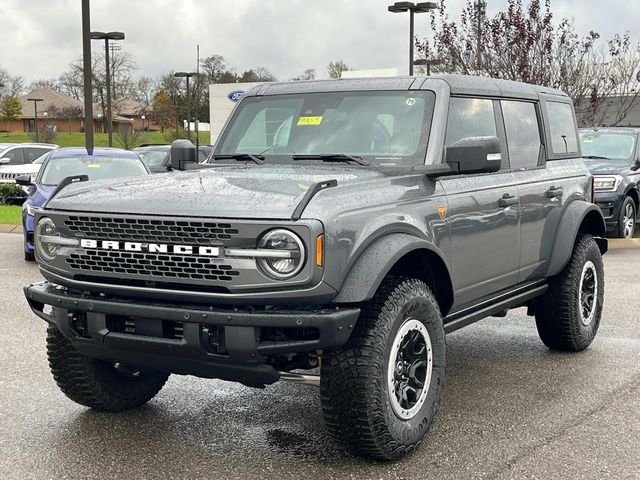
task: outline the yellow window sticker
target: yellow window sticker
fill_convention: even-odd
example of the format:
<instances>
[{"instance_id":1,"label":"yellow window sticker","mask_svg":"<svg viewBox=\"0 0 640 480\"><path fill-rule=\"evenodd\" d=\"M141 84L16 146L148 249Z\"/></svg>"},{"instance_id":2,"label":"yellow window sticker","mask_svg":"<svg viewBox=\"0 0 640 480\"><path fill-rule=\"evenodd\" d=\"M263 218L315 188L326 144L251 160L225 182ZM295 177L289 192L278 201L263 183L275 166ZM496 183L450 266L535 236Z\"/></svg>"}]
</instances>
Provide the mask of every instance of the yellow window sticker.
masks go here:
<instances>
[{"instance_id":1,"label":"yellow window sticker","mask_svg":"<svg viewBox=\"0 0 640 480\"><path fill-rule=\"evenodd\" d=\"M320 125L323 119L323 116L302 116L301 118L300 116L297 125L299 126Z\"/></svg>"},{"instance_id":2,"label":"yellow window sticker","mask_svg":"<svg viewBox=\"0 0 640 480\"><path fill-rule=\"evenodd\" d=\"M591 138L584 138L583 141L583 143L593 143L593 139Z\"/></svg>"},{"instance_id":3,"label":"yellow window sticker","mask_svg":"<svg viewBox=\"0 0 640 480\"><path fill-rule=\"evenodd\" d=\"M92 163L94 164L87 164L87 168L90 168L97 169L101 168L101 165L99 164Z\"/></svg>"}]
</instances>

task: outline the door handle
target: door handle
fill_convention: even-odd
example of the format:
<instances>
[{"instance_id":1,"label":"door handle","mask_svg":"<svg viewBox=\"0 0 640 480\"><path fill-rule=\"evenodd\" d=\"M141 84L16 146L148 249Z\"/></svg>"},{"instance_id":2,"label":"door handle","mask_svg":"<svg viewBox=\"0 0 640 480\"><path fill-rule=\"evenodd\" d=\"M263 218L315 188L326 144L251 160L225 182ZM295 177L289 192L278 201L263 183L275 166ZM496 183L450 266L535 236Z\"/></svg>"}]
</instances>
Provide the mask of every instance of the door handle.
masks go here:
<instances>
[{"instance_id":1,"label":"door handle","mask_svg":"<svg viewBox=\"0 0 640 480\"><path fill-rule=\"evenodd\" d=\"M499 201L499 207L504 208L515 205L519 203L519 197L515 197L510 195L511 194L504 194L502 198Z\"/></svg>"},{"instance_id":2,"label":"door handle","mask_svg":"<svg viewBox=\"0 0 640 480\"><path fill-rule=\"evenodd\" d=\"M560 187L551 186L549 190L546 191L546 197L549 198L553 198L562 197L563 193L563 189Z\"/></svg>"}]
</instances>

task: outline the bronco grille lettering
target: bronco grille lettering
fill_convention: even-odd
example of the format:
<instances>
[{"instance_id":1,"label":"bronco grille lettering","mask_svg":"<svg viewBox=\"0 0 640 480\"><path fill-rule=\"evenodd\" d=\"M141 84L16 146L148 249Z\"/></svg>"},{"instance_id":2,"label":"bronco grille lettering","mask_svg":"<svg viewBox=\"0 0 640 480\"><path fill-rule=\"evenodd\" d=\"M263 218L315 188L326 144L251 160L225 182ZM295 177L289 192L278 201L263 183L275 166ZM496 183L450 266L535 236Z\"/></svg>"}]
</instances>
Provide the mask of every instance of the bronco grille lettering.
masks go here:
<instances>
[{"instance_id":1,"label":"bronco grille lettering","mask_svg":"<svg viewBox=\"0 0 640 480\"><path fill-rule=\"evenodd\" d=\"M104 241L89 239L80 239L80 247L88 249L111 250L120 250L132 252L164 253L171 254L191 255L211 257L218 257L220 254L220 248L211 246L202 246L196 247L188 245L173 245L152 243L134 242Z\"/></svg>"}]
</instances>

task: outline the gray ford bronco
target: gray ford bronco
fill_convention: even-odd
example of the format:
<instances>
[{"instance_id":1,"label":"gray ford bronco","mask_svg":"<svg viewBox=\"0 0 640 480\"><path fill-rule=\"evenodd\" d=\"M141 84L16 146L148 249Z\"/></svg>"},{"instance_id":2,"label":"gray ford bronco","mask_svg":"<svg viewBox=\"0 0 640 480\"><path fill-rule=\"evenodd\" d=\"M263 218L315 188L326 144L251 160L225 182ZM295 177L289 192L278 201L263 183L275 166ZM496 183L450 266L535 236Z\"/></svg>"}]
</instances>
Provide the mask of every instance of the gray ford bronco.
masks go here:
<instances>
[{"instance_id":1,"label":"gray ford bronco","mask_svg":"<svg viewBox=\"0 0 640 480\"><path fill-rule=\"evenodd\" d=\"M431 426L439 406L445 378L445 334L489 316L504 316L509 308L526 307L545 345L554 350L581 351L593 341L601 320L604 286L602 255L607 249L603 216L593 201L592 176L582 161L572 102L560 91L525 84L463 76L434 76L425 78L358 79L265 84L246 93L235 108L206 164L197 164L190 143L175 143L172 160L174 171L149 177L86 183L70 177L36 217L36 256L46 281L24 287L32 311L48 323L47 348L52 375L63 392L75 402L98 410L121 411L142 405L158 393L171 373L221 379L261 388L280 380L319 385L322 411L329 433L358 455L381 460L395 460L417 448Z\"/></svg>"}]
</instances>

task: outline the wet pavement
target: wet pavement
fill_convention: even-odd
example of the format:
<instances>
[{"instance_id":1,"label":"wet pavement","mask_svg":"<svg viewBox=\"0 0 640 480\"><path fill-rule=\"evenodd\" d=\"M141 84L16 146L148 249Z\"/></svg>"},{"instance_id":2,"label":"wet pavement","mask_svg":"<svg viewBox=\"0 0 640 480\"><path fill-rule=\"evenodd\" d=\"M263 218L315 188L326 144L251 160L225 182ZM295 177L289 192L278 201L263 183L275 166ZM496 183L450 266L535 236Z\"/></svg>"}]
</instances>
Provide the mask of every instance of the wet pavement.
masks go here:
<instances>
[{"instance_id":1,"label":"wet pavement","mask_svg":"<svg viewBox=\"0 0 640 480\"><path fill-rule=\"evenodd\" d=\"M640 249L616 249L605 255L606 291L603 323L596 341L587 351L577 354L550 353L539 341L533 320L521 309L510 312L506 318L488 319L448 336L448 358L445 393L441 411L425 444L411 457L393 464L379 464L352 457L337 447L324 430L317 388L282 383L257 390L222 381L173 376L156 398L143 408L122 414L97 413L72 403L57 388L48 371L45 353L45 324L31 313L22 295L22 284L40 279L36 266L22 261L21 236L0 233L0 479L229 479L233 478L288 479L311 478L440 479L640 479L640 279L637 272L640 261Z\"/></svg>"}]
</instances>

